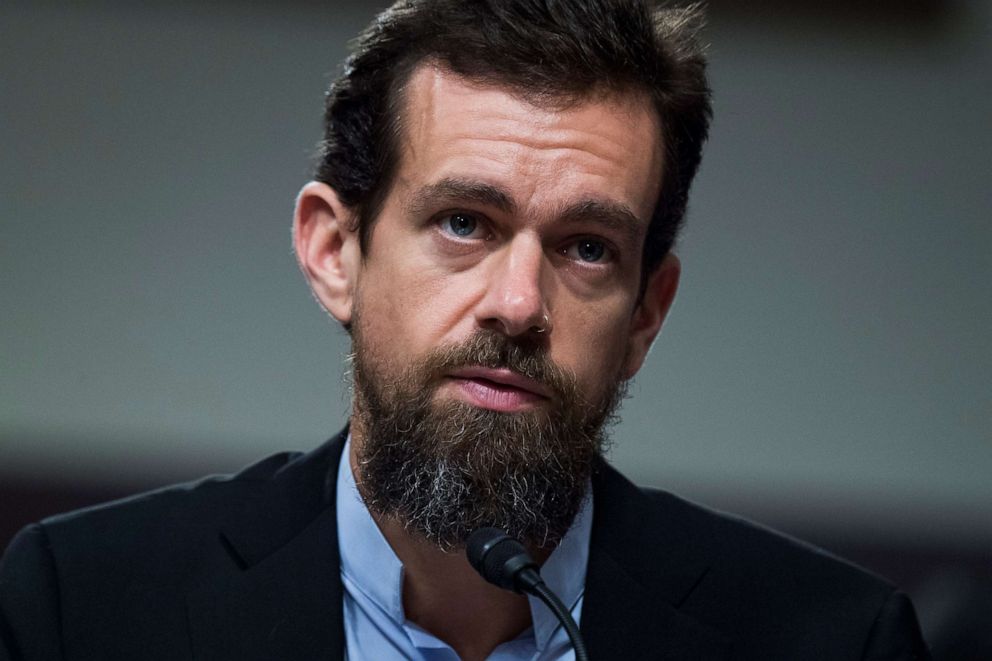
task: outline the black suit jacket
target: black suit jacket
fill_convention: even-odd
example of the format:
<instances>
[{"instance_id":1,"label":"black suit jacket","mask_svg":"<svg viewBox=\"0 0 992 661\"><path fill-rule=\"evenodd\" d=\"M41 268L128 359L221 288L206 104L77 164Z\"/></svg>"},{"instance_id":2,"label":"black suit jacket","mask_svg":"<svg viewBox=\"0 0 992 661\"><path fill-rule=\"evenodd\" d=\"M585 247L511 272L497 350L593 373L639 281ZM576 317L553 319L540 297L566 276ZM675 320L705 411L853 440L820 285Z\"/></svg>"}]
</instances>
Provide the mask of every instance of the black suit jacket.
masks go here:
<instances>
[{"instance_id":1,"label":"black suit jacket","mask_svg":"<svg viewBox=\"0 0 992 661\"><path fill-rule=\"evenodd\" d=\"M344 637L335 504L336 469L344 442L344 433L309 454L276 454L232 477L214 477L55 517L25 528L11 543L0 566L0 659L43 660L330 660L343 658ZM885 582L823 552L741 520L706 510L663 492L637 488L602 461L594 473L594 521L581 626L592 659L709 659L869 660L927 658L909 599Z\"/></svg>"}]
</instances>

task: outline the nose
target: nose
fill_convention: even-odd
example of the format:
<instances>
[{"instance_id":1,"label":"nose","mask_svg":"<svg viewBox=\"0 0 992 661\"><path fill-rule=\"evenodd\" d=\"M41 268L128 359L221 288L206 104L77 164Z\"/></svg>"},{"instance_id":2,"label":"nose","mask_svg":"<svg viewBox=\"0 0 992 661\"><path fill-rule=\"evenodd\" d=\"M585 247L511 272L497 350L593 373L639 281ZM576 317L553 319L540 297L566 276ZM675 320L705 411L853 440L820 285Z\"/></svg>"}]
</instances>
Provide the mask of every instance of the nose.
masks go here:
<instances>
[{"instance_id":1,"label":"nose","mask_svg":"<svg viewBox=\"0 0 992 661\"><path fill-rule=\"evenodd\" d=\"M545 255L539 241L534 236L518 235L500 251L492 255L486 291L475 311L478 324L482 327L497 331L509 336L520 336L529 333L541 334L550 330L550 320L546 292Z\"/></svg>"}]
</instances>

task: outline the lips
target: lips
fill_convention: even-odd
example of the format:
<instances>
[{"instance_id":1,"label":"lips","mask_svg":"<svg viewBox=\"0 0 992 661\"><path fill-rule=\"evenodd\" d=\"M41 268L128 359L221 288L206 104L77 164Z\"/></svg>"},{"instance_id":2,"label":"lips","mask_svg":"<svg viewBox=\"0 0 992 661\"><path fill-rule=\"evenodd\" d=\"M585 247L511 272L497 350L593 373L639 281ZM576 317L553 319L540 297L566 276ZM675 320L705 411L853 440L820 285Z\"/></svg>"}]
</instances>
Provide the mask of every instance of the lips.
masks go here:
<instances>
[{"instance_id":1,"label":"lips","mask_svg":"<svg viewBox=\"0 0 992 661\"><path fill-rule=\"evenodd\" d=\"M448 374L457 386L461 395L470 402L483 408L509 412L531 408L551 398L551 391L541 383L506 368L489 368L472 366L457 369Z\"/></svg>"}]
</instances>

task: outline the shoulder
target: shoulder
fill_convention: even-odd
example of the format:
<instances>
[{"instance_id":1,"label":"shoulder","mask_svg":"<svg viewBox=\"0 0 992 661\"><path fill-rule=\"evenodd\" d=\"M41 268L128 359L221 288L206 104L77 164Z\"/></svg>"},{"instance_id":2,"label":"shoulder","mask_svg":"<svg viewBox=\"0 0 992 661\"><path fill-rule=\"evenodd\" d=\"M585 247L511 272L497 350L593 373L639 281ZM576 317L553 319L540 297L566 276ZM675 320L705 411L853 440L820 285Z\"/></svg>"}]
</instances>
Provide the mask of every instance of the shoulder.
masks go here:
<instances>
[{"instance_id":1,"label":"shoulder","mask_svg":"<svg viewBox=\"0 0 992 661\"><path fill-rule=\"evenodd\" d=\"M240 508L240 504L262 488L301 454L287 452L270 456L234 474L208 476L191 482L172 485L109 502L49 517L37 524L47 536L53 549L59 552L85 548L94 554L114 553L114 549L153 549L167 543L173 547L193 541L199 531L214 530Z\"/></svg>"},{"instance_id":2,"label":"shoulder","mask_svg":"<svg viewBox=\"0 0 992 661\"><path fill-rule=\"evenodd\" d=\"M325 487L326 477L338 457L342 439L336 438L309 453L285 452L270 456L232 475L216 475L143 493L126 498L46 518L22 531L9 547L0 564L0 575L12 580L10 567L32 556L44 555L57 576L60 588L111 593L116 589L133 590L135 585L165 587L177 581L187 580L229 562L222 539L225 530L248 526L260 530L260 534L277 541L280 536L288 536L324 509L333 495Z\"/></svg>"},{"instance_id":3,"label":"shoulder","mask_svg":"<svg viewBox=\"0 0 992 661\"><path fill-rule=\"evenodd\" d=\"M820 548L741 517L704 506L660 489L636 486L604 462L594 478L595 510L613 543L613 550L640 571L652 571L658 554L663 554L667 560L681 566L705 567L707 580L719 579L725 588L758 593L772 589L797 593L811 591L825 597L835 594L873 594L882 600L894 587L877 576Z\"/></svg>"},{"instance_id":4,"label":"shoulder","mask_svg":"<svg viewBox=\"0 0 992 661\"><path fill-rule=\"evenodd\" d=\"M883 577L816 546L732 514L716 511L655 489L641 489L654 508L682 520L685 533L694 541L694 549L707 568L680 608L734 638L763 651L764 658L786 658L796 650L807 650L805 658L928 659L929 655L913 607L907 596Z\"/></svg>"},{"instance_id":5,"label":"shoulder","mask_svg":"<svg viewBox=\"0 0 992 661\"><path fill-rule=\"evenodd\" d=\"M889 582L871 572L816 546L781 532L736 515L712 509L658 489L641 487L641 492L652 509L669 521L677 521L685 539L692 540L693 551L709 565L709 572L734 583L742 590L780 589L796 593L811 592L824 599L854 595L860 600L870 595L880 605L894 588Z\"/></svg>"},{"instance_id":6,"label":"shoulder","mask_svg":"<svg viewBox=\"0 0 992 661\"><path fill-rule=\"evenodd\" d=\"M590 571L593 577L600 571L592 565L593 557L612 566L657 603L665 602L678 612L751 654L741 658L824 658L872 658L873 645L882 651L905 645L919 655L892 658L927 658L912 606L903 594L883 578L817 547L751 521L698 504L659 489L636 487L603 463L594 479L594 527Z\"/></svg>"},{"instance_id":7,"label":"shoulder","mask_svg":"<svg viewBox=\"0 0 992 661\"><path fill-rule=\"evenodd\" d=\"M70 644L80 658L110 658L105 651L118 650L117 658L136 658L143 641L155 639L159 644L153 658L180 658L187 643L186 598L193 589L237 574L243 560L233 545L240 542L243 553L285 543L330 506L334 488L328 483L344 440L339 437L309 453L279 453L256 463L235 474L214 476L47 518L20 531L0 560L0 658L4 658L4 645L12 646L18 659L60 658L58 646Z\"/></svg>"}]
</instances>

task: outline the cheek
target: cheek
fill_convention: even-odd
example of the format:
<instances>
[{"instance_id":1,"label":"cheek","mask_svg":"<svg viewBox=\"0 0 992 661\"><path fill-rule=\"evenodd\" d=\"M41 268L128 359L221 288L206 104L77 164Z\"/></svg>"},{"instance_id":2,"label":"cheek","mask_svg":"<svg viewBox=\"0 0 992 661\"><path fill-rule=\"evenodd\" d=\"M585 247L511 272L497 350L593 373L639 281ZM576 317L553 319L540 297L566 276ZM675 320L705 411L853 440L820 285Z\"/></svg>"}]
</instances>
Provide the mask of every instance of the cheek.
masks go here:
<instances>
[{"instance_id":1,"label":"cheek","mask_svg":"<svg viewBox=\"0 0 992 661\"><path fill-rule=\"evenodd\" d=\"M472 295L468 288L472 281L425 265L417 260L402 260L394 259L384 268L369 270L360 287L361 311L363 327L367 334L375 338L375 344L381 348L389 347L395 353L412 357L420 355L451 339L455 335L460 322L467 317L464 311L471 306Z\"/></svg>"},{"instance_id":2,"label":"cheek","mask_svg":"<svg viewBox=\"0 0 992 661\"><path fill-rule=\"evenodd\" d=\"M629 344L630 322L622 311L597 306L596 314L575 314L564 327L559 326L560 342L552 347L552 357L560 364L569 368L574 372L584 392L597 392L621 374Z\"/></svg>"}]
</instances>

